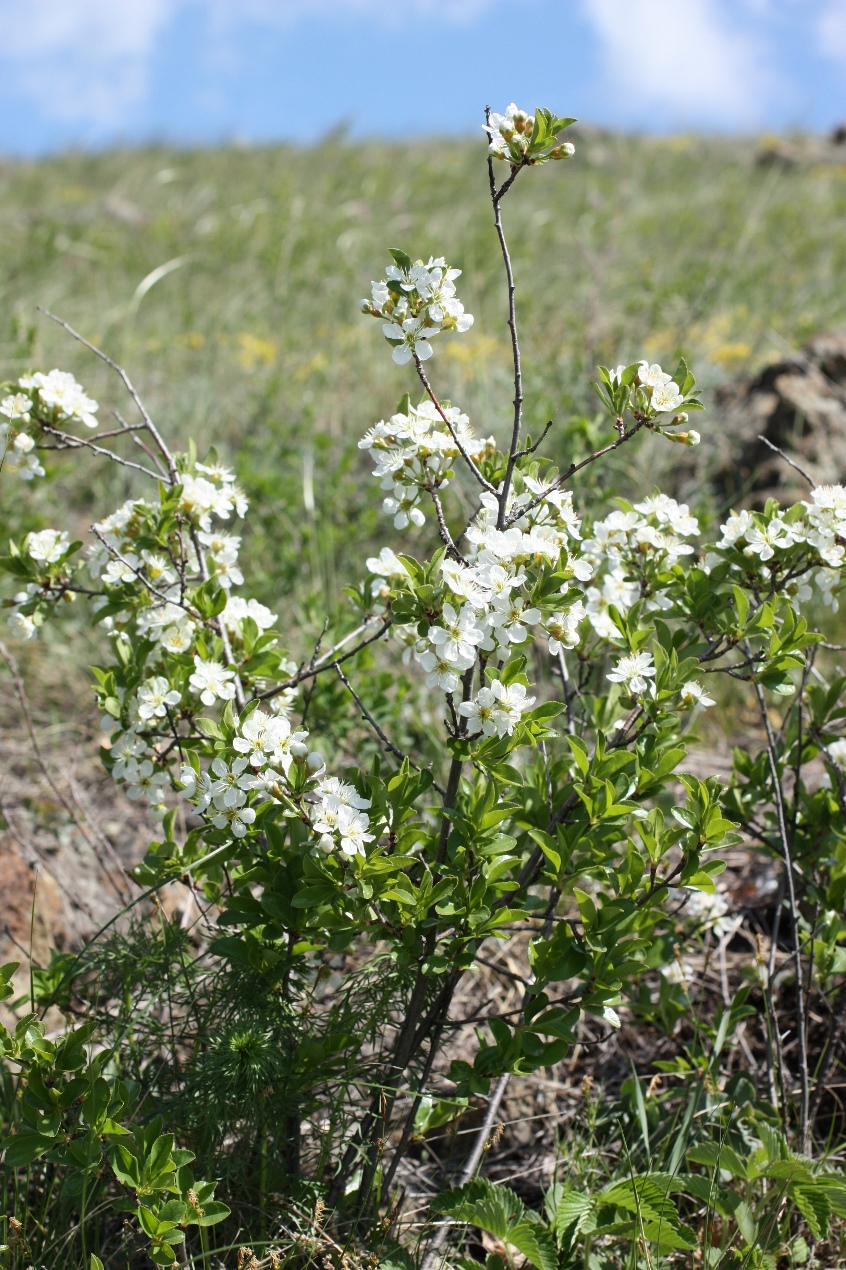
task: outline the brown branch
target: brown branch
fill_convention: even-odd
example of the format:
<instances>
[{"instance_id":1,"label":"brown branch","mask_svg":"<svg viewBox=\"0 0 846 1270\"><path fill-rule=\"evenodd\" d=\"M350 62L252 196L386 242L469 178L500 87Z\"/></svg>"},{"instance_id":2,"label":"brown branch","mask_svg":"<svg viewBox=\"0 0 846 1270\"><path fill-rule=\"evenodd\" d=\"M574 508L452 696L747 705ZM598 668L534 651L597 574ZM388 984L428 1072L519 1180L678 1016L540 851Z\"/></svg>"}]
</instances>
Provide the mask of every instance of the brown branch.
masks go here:
<instances>
[{"instance_id":1,"label":"brown branch","mask_svg":"<svg viewBox=\"0 0 846 1270\"><path fill-rule=\"evenodd\" d=\"M426 392L449 431L452 438L462 457L479 483L489 492L498 497L497 490L484 476L460 440L451 421L444 410L434 392L426 375L419 357L414 353L414 361L418 376Z\"/></svg>"},{"instance_id":2,"label":"brown branch","mask_svg":"<svg viewBox=\"0 0 846 1270\"><path fill-rule=\"evenodd\" d=\"M147 429L157 445L165 461L172 485L179 484L179 476L173 456L157 429L126 371L104 352L84 337L66 322L42 306L37 306L39 311L62 328L107 365L117 374L140 413Z\"/></svg>"}]
</instances>

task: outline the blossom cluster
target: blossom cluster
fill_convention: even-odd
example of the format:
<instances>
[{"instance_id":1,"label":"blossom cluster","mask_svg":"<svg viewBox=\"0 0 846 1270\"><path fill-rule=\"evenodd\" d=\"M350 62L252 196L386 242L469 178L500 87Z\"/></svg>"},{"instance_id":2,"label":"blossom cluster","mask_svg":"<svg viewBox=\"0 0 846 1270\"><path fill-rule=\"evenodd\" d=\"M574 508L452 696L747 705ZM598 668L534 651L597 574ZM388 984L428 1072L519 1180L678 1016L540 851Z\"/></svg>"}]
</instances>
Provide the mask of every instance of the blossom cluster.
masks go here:
<instances>
[{"instance_id":1,"label":"blossom cluster","mask_svg":"<svg viewBox=\"0 0 846 1270\"><path fill-rule=\"evenodd\" d=\"M640 361L636 383L644 391L651 409L654 413L670 413L678 410L684 399L678 384L673 381L672 375L664 371L659 364L650 364L644 359ZM627 368L620 364L611 374L619 384Z\"/></svg>"},{"instance_id":2,"label":"blossom cluster","mask_svg":"<svg viewBox=\"0 0 846 1270\"><path fill-rule=\"evenodd\" d=\"M744 569L772 567L771 563L786 567L793 575L786 584L789 593L801 602L808 602L813 594L812 579L823 602L836 612L839 604L838 595L841 585L841 571L846 553L846 486L826 485L812 488L810 501L804 500L787 514L772 503L762 512L744 510L731 514L721 528L721 539L706 557L706 567L711 567L726 556Z\"/></svg>"},{"instance_id":3,"label":"blossom cluster","mask_svg":"<svg viewBox=\"0 0 846 1270\"><path fill-rule=\"evenodd\" d=\"M410 524L421 526L426 519L419 504L425 492L446 486L452 474L453 465L462 452L478 464L483 457L495 452L496 444L493 438L477 439L470 426L468 417L457 408L447 405L437 408L427 399L417 407L409 406L406 413L397 413L371 427L359 443L359 448L370 451L374 464L374 474L380 481L382 490L389 491L383 502L383 511L392 516L396 529L404 529Z\"/></svg>"},{"instance_id":4,"label":"blossom cluster","mask_svg":"<svg viewBox=\"0 0 846 1270\"><path fill-rule=\"evenodd\" d=\"M656 669L653 654L645 650L641 650L620 657L605 677L609 682L619 684L625 695L633 697L654 696ZM679 705L683 708L705 709L715 704L715 699L709 696L702 684L694 679L683 683L679 692Z\"/></svg>"},{"instance_id":5,"label":"blossom cluster","mask_svg":"<svg viewBox=\"0 0 846 1270\"><path fill-rule=\"evenodd\" d=\"M185 588L186 579L195 587L209 577L225 592L244 582L238 560L241 537L213 528L212 517L228 520L233 512L242 518L247 512L247 500L235 482L234 474L222 466L196 463L194 472L181 473L177 508L187 531L171 535L167 548L137 545L155 539L162 508L143 500L130 500L92 528L96 539L88 549L88 571L105 588L102 606L111 612L103 619L107 629L120 629L133 618L138 632L169 654L190 653L202 619ZM261 631L275 623L276 616L256 601L230 595L219 620L229 630L238 631L245 617L252 617ZM115 609L123 598L128 602L126 610Z\"/></svg>"},{"instance_id":6,"label":"blossom cluster","mask_svg":"<svg viewBox=\"0 0 846 1270\"><path fill-rule=\"evenodd\" d=\"M233 593L245 581L239 564L240 536L219 524L246 515L247 502L232 473L213 458L183 468L171 488L161 487L158 500L131 499L93 526L93 539L80 566L70 561L74 545L66 532L51 528L30 532L16 551L31 580L15 598L8 622L18 635L29 639L60 598L73 598L80 588L91 597L98 622L112 636L117 656L114 671L98 671L105 765L130 798L144 803L155 815L165 814L168 791L178 788L210 826L241 840L250 832L260 804L272 799L309 825L317 849L361 856L375 838L367 812L371 804L350 785L326 774L323 757L306 744L308 733L288 720L297 689L283 682L297 667L276 650L275 614L253 598ZM75 394L71 378L56 372L27 381L44 407L91 424L96 404ZM184 750L181 739L195 733L201 708L229 711L230 741L217 747L204 771L195 749ZM254 705L242 711L247 655L261 649L261 675L273 671L274 678L250 680L254 695L269 687L270 711ZM15 412L31 400L20 396Z\"/></svg>"},{"instance_id":7,"label":"blossom cluster","mask_svg":"<svg viewBox=\"0 0 846 1270\"><path fill-rule=\"evenodd\" d=\"M308 730L294 729L286 718L256 708L241 720L231 744L232 755L215 757L207 772L185 763L178 778L184 794L217 830L225 830L242 839L256 819L256 805L267 801L282 802L299 810L300 818L307 819L317 839L317 847L326 854L337 849L345 856L365 855L367 843L375 841L367 811L371 805L353 786L336 777L326 776L323 755L307 748Z\"/></svg>"},{"instance_id":8,"label":"blossom cluster","mask_svg":"<svg viewBox=\"0 0 846 1270\"><path fill-rule=\"evenodd\" d=\"M473 316L466 312L456 293L455 280L462 272L447 265L444 257L432 258L425 264L420 260L413 262L404 253L393 252L395 263L386 267L384 280L372 282L371 298L360 301L363 313L382 319L382 332L393 347L393 361L402 366L414 358L423 361L431 357L433 351L430 340L443 331L467 332L473 324Z\"/></svg>"},{"instance_id":9,"label":"blossom cluster","mask_svg":"<svg viewBox=\"0 0 846 1270\"><path fill-rule=\"evenodd\" d=\"M441 586L439 614L422 637L416 625L394 627L394 634L403 641L425 671L427 686L451 694L457 691L462 676L482 653L506 660L531 638L533 627L546 636L550 653L557 656L563 649L576 647L585 610L578 593L571 593L568 578L590 577L590 570L577 556L570 556L567 544L580 539L580 521L574 510L571 495L529 476L522 476L522 489L509 498L509 528L498 529L499 500L486 490L480 497L481 508L466 530L463 562L446 556L440 563ZM388 579L408 576L404 565L389 548L366 562L376 577L373 586L375 594L389 594ZM537 595L537 576L544 571L560 574L560 580L550 595Z\"/></svg>"},{"instance_id":10,"label":"blossom cluster","mask_svg":"<svg viewBox=\"0 0 846 1270\"><path fill-rule=\"evenodd\" d=\"M512 165L516 166L526 161L532 149L532 144L536 131L536 117L517 107L516 103L510 103L503 114L492 111L484 128L489 138L489 154L497 160L508 160ZM571 157L576 150L570 141L552 145L547 157L558 160Z\"/></svg>"},{"instance_id":11,"label":"blossom cluster","mask_svg":"<svg viewBox=\"0 0 846 1270\"><path fill-rule=\"evenodd\" d=\"M27 481L46 473L36 454L36 435L41 423L51 424L80 423L89 428L96 428L98 403L88 396L70 373L55 369L47 373L38 372L18 379L15 391L0 399L0 465Z\"/></svg>"},{"instance_id":12,"label":"blossom cluster","mask_svg":"<svg viewBox=\"0 0 846 1270\"><path fill-rule=\"evenodd\" d=\"M593 524L581 547L582 562L587 568L587 576L591 581L585 592L587 617L596 634L604 639L616 640L622 637L609 612L612 605L624 616L638 599L644 599L648 610L668 607L669 602L662 592L661 576L682 558L694 554L694 546L686 540L699 533L698 519L690 513L689 507L664 494L657 494L635 504L623 506Z\"/></svg>"},{"instance_id":13,"label":"blossom cluster","mask_svg":"<svg viewBox=\"0 0 846 1270\"><path fill-rule=\"evenodd\" d=\"M700 444L700 434L694 430L681 430L680 425L688 424L689 410L699 410L703 408L694 389L695 380L682 360L674 376L663 370L659 364L642 359L627 366L622 364L613 369L599 367L602 385L593 384L602 402L620 424L627 410L633 410L637 419L671 441L691 447Z\"/></svg>"},{"instance_id":14,"label":"blossom cluster","mask_svg":"<svg viewBox=\"0 0 846 1270\"><path fill-rule=\"evenodd\" d=\"M534 704L536 697L527 695L526 686L518 682L506 686L500 679L493 678L488 686L480 688L474 699L459 703L458 713L466 718L466 733L471 736L480 734L487 737L512 735L523 714Z\"/></svg>"}]
</instances>

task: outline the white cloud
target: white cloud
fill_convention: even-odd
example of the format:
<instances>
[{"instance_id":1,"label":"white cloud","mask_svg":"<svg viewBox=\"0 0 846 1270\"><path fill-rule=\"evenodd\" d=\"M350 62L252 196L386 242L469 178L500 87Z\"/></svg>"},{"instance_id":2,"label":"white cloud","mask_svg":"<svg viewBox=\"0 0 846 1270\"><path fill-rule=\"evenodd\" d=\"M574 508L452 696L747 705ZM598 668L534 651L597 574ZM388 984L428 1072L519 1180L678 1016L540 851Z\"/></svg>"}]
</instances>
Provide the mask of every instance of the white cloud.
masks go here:
<instances>
[{"instance_id":1,"label":"white cloud","mask_svg":"<svg viewBox=\"0 0 846 1270\"><path fill-rule=\"evenodd\" d=\"M846 6L842 0L827 0L817 19L816 25L817 45L820 53L836 61L846 63Z\"/></svg>"},{"instance_id":2,"label":"white cloud","mask_svg":"<svg viewBox=\"0 0 846 1270\"><path fill-rule=\"evenodd\" d=\"M0 6L3 34L0 68L5 85L36 104L46 117L68 121L120 123L147 88L147 65L157 39L175 9L175 0L129 0L117 4L112 0L28 0L24 5L10 0Z\"/></svg>"},{"instance_id":3,"label":"white cloud","mask_svg":"<svg viewBox=\"0 0 846 1270\"><path fill-rule=\"evenodd\" d=\"M627 101L632 114L644 115L651 107L671 116L671 122L718 126L742 126L759 122L776 80L766 63L767 47L759 29L754 40L737 20L742 7L737 0L729 0L730 8L714 0L582 0L583 8L601 42L609 91L616 105Z\"/></svg>"},{"instance_id":4,"label":"white cloud","mask_svg":"<svg viewBox=\"0 0 846 1270\"><path fill-rule=\"evenodd\" d=\"M4 88L36 106L44 117L112 132L131 121L135 109L148 94L154 53L169 24L184 10L193 7L203 15L211 43L228 40L235 25L249 20L278 28L291 25L305 18L344 15L375 18L388 24L397 21L401 13L433 16L456 24L471 20L490 7L494 0L402 0L402 11L395 0L0 0L0 74Z\"/></svg>"}]
</instances>

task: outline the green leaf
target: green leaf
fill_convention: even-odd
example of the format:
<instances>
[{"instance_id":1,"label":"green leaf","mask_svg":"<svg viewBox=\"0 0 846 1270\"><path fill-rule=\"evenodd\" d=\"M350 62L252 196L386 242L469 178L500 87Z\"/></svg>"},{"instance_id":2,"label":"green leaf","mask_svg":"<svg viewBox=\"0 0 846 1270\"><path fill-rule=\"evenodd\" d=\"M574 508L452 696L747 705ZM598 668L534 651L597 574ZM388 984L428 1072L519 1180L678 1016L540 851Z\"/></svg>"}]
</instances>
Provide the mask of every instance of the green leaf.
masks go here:
<instances>
[{"instance_id":1,"label":"green leaf","mask_svg":"<svg viewBox=\"0 0 846 1270\"><path fill-rule=\"evenodd\" d=\"M292 903L294 908L303 909L317 906L326 902L336 896L337 892L336 887L328 883L321 883L302 888L293 898Z\"/></svg>"},{"instance_id":2,"label":"green leaf","mask_svg":"<svg viewBox=\"0 0 846 1270\"><path fill-rule=\"evenodd\" d=\"M390 248L389 253L399 268L407 272L412 268L413 263L409 255L400 249Z\"/></svg>"},{"instance_id":3,"label":"green leaf","mask_svg":"<svg viewBox=\"0 0 846 1270\"><path fill-rule=\"evenodd\" d=\"M484 1179L477 1179L463 1187L439 1197L432 1203L432 1210L474 1225L517 1249L538 1270L557 1270L558 1257L554 1239L536 1214L527 1211L518 1196L507 1187L494 1184Z\"/></svg>"},{"instance_id":4,"label":"green leaf","mask_svg":"<svg viewBox=\"0 0 846 1270\"><path fill-rule=\"evenodd\" d=\"M28 1165L48 1152L58 1143L56 1138L36 1132L23 1131L6 1138L0 1143L0 1147L5 1153L5 1162L8 1167L13 1168L22 1167Z\"/></svg>"},{"instance_id":5,"label":"green leaf","mask_svg":"<svg viewBox=\"0 0 846 1270\"><path fill-rule=\"evenodd\" d=\"M750 607L749 597L744 590L733 584L732 589L735 605L737 611L739 624L741 628L745 626Z\"/></svg>"},{"instance_id":6,"label":"green leaf","mask_svg":"<svg viewBox=\"0 0 846 1270\"><path fill-rule=\"evenodd\" d=\"M556 1209L554 1221L555 1230L560 1235L564 1235L570 1227L575 1226L574 1233L578 1233L586 1218L593 1209L594 1201L590 1195L565 1190L560 1199Z\"/></svg>"}]
</instances>

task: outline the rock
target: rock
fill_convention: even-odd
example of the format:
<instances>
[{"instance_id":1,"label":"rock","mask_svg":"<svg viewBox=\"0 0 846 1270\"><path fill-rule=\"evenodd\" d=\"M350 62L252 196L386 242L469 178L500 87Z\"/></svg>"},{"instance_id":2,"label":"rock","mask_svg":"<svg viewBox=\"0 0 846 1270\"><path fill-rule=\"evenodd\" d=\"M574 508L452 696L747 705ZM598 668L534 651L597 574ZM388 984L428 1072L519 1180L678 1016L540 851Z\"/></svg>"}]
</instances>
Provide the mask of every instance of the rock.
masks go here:
<instances>
[{"instance_id":1,"label":"rock","mask_svg":"<svg viewBox=\"0 0 846 1270\"><path fill-rule=\"evenodd\" d=\"M788 504L806 496L809 486L802 476L758 438L762 436L790 456L816 483L846 482L846 331L816 337L801 351L771 364L750 380L739 380L722 388L716 396L717 420L714 427L716 442L714 483L719 493L734 505L760 506L771 495Z\"/></svg>"}]
</instances>

